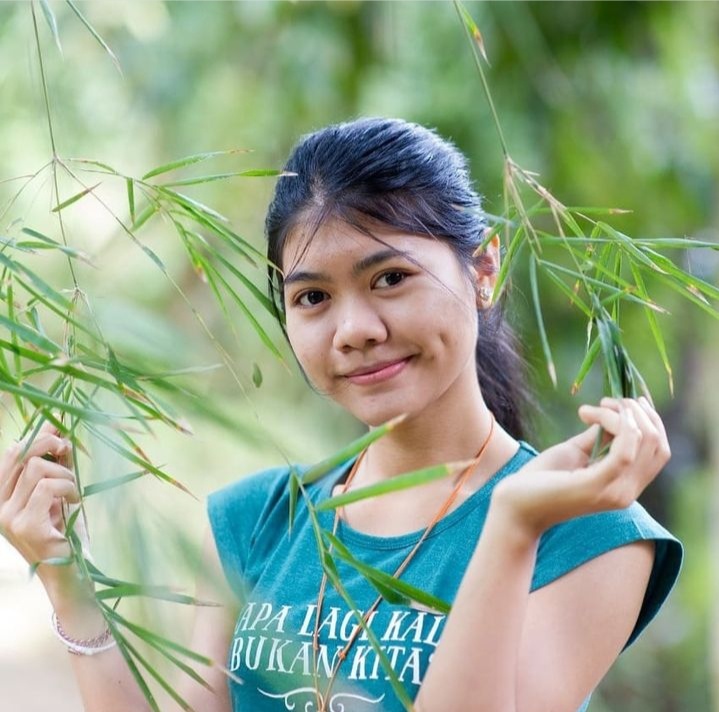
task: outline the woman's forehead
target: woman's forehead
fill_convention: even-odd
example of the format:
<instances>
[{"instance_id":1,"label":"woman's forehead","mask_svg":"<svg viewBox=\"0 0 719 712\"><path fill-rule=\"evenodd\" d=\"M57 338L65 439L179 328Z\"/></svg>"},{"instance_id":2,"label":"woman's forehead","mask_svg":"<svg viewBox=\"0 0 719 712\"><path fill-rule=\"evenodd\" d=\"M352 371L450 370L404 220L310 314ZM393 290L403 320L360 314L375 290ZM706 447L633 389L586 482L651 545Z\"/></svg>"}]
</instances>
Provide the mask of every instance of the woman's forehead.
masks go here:
<instances>
[{"instance_id":1,"label":"woman's forehead","mask_svg":"<svg viewBox=\"0 0 719 712\"><path fill-rule=\"evenodd\" d=\"M440 241L428 236L423 236L409 233L384 225L368 228L352 225L343 221L334 219L322 223L317 227L305 227L296 229L290 232L283 247L282 260L286 273L301 265L325 262L343 255L356 257L364 254L393 252L399 255L413 254L432 244L443 245Z\"/></svg>"}]
</instances>

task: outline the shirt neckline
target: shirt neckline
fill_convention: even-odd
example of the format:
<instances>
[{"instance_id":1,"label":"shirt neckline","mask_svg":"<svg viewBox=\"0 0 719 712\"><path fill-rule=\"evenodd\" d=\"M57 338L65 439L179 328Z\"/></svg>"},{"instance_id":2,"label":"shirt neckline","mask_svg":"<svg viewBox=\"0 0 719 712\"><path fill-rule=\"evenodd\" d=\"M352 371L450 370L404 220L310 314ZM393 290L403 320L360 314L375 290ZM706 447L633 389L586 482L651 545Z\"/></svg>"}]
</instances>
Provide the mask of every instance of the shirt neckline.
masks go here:
<instances>
[{"instance_id":1,"label":"shirt neckline","mask_svg":"<svg viewBox=\"0 0 719 712\"><path fill-rule=\"evenodd\" d=\"M495 484L506 475L519 468L521 460L528 455L536 454L536 449L521 439L516 451L482 486L470 495L467 499L437 522L427 538L433 538L458 522L488 499ZM424 528L394 536L380 536L369 534L353 528L348 524L340 520L338 524L337 534L344 542L353 543L366 549L399 549L414 545L421 537L424 532ZM333 488L346 474L357 457L353 457L320 481L319 493L316 503L329 498ZM334 519L334 510L325 510L317 513L321 524L325 529L332 530Z\"/></svg>"}]
</instances>

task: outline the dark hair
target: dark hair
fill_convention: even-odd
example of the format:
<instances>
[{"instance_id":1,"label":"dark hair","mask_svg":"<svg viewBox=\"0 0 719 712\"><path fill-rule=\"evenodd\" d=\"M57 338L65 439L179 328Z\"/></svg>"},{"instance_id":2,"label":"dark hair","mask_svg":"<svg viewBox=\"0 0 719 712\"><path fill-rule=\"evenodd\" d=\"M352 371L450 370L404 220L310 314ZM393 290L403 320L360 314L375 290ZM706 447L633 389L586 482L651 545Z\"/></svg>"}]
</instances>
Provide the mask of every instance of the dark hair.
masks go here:
<instances>
[{"instance_id":1,"label":"dark hair","mask_svg":"<svg viewBox=\"0 0 719 712\"><path fill-rule=\"evenodd\" d=\"M311 223L316 227L329 217L360 227L378 223L404 232L438 238L451 247L464 267L472 266L474 253L481 244L487 225L480 198L471 185L465 157L455 146L430 129L398 119L364 118L342 124L332 125L303 137L291 152L284 170L295 175L279 178L266 219L269 261L275 266L269 269L269 290L278 318L283 321L282 251L286 238L297 225ZM524 363L518 352L515 337L503 317L501 303L478 311L479 333L476 354L478 379L485 402L502 426L516 438L526 438L527 427L522 411L531 400L526 384Z\"/></svg>"}]
</instances>

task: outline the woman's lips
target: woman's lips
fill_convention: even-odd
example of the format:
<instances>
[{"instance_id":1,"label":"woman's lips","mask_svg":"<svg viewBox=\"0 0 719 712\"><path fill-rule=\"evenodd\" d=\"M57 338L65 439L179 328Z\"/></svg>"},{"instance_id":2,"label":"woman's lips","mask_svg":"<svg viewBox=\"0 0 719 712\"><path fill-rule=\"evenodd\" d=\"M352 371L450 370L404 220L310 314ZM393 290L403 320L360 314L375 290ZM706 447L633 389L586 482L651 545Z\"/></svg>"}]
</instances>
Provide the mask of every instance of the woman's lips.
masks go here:
<instances>
[{"instance_id":1,"label":"woman's lips","mask_svg":"<svg viewBox=\"0 0 719 712\"><path fill-rule=\"evenodd\" d=\"M356 371L345 376L348 380L354 384L361 385L368 385L382 382L392 378L397 375L405 368L411 357L408 357L400 360L380 364Z\"/></svg>"}]
</instances>

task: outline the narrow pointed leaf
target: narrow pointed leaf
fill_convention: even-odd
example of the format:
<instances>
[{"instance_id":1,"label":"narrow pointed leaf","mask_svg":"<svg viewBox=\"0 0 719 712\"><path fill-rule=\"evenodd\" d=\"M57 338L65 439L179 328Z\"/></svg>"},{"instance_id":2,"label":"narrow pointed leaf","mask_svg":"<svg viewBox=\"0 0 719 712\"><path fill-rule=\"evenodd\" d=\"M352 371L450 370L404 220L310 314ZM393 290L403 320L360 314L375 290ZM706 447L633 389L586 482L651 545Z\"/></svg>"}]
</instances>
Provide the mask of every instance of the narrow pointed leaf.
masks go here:
<instances>
[{"instance_id":1,"label":"narrow pointed leaf","mask_svg":"<svg viewBox=\"0 0 719 712\"><path fill-rule=\"evenodd\" d=\"M405 420L406 415L401 415L371 430L333 455L310 468L303 474L301 480L303 484L308 484L313 482L346 462L366 448L372 443L385 435Z\"/></svg>"},{"instance_id":2,"label":"narrow pointed leaf","mask_svg":"<svg viewBox=\"0 0 719 712\"><path fill-rule=\"evenodd\" d=\"M276 169L253 169L249 170L201 176L162 183L161 185L165 187L172 187L193 185L229 179L235 177L284 177L297 175L296 173L288 172Z\"/></svg>"},{"instance_id":3,"label":"narrow pointed leaf","mask_svg":"<svg viewBox=\"0 0 719 712\"><path fill-rule=\"evenodd\" d=\"M471 465L475 461L468 461L436 465L395 476L388 480L383 481L334 496L316 505L316 511L330 510L354 502L414 487L445 478L449 475L460 471Z\"/></svg>"},{"instance_id":4,"label":"narrow pointed leaf","mask_svg":"<svg viewBox=\"0 0 719 712\"><path fill-rule=\"evenodd\" d=\"M226 290L229 295L241 310L263 343L278 360L284 362L282 355L278 348L254 315L252 311L244 302L241 298L231 287L220 273L207 265L207 273L209 278L211 272L214 273L214 277L221 281Z\"/></svg>"},{"instance_id":5,"label":"narrow pointed leaf","mask_svg":"<svg viewBox=\"0 0 719 712\"><path fill-rule=\"evenodd\" d=\"M373 583L380 582L384 587L393 591L409 601L414 601L445 615L451 611L451 605L445 601L402 580L394 577L386 572L368 565L354 557L346 546L331 532L325 531L324 535L335 549L337 556L355 568Z\"/></svg>"},{"instance_id":6,"label":"narrow pointed leaf","mask_svg":"<svg viewBox=\"0 0 719 712\"><path fill-rule=\"evenodd\" d=\"M599 337L595 337L587 351L573 382L571 388L571 394L574 395L578 392L585 378L599 354L601 346Z\"/></svg>"},{"instance_id":7,"label":"narrow pointed leaf","mask_svg":"<svg viewBox=\"0 0 719 712\"><path fill-rule=\"evenodd\" d=\"M53 208L51 212L59 212L70 205L78 201L91 192L101 184L99 183L87 188L72 196Z\"/></svg>"},{"instance_id":8,"label":"narrow pointed leaf","mask_svg":"<svg viewBox=\"0 0 719 712\"><path fill-rule=\"evenodd\" d=\"M148 172L141 177L143 181L161 174L169 172L176 169L181 168L221 156L247 152L247 149L232 149L227 151L204 152L185 157L157 167Z\"/></svg>"},{"instance_id":9,"label":"narrow pointed leaf","mask_svg":"<svg viewBox=\"0 0 719 712\"><path fill-rule=\"evenodd\" d=\"M58 30L57 21L54 13L49 4L49 0L40 0L40 3L43 14L50 30L57 47L62 56L62 48Z\"/></svg>"},{"instance_id":10,"label":"narrow pointed leaf","mask_svg":"<svg viewBox=\"0 0 719 712\"><path fill-rule=\"evenodd\" d=\"M121 66L116 56L109 46L81 12L73 0L65 0L75 14L96 40L109 56L120 74L122 76L122 71Z\"/></svg>"},{"instance_id":11,"label":"narrow pointed leaf","mask_svg":"<svg viewBox=\"0 0 719 712\"><path fill-rule=\"evenodd\" d=\"M288 528L290 533L292 532L297 501L300 484L299 478L294 468L290 470L289 483L289 524Z\"/></svg>"},{"instance_id":12,"label":"narrow pointed leaf","mask_svg":"<svg viewBox=\"0 0 719 712\"><path fill-rule=\"evenodd\" d=\"M137 232L158 210L157 204L150 203L138 214L136 214L130 228L130 232ZM134 204L131 209L134 213Z\"/></svg>"},{"instance_id":13,"label":"narrow pointed leaf","mask_svg":"<svg viewBox=\"0 0 719 712\"><path fill-rule=\"evenodd\" d=\"M158 634L128 620L106 604L102 603L102 607L107 616L115 622L133 633L139 638L149 644L155 643L171 650L199 663L206 665L213 665L212 659L188 648L172 640Z\"/></svg>"},{"instance_id":14,"label":"narrow pointed leaf","mask_svg":"<svg viewBox=\"0 0 719 712\"><path fill-rule=\"evenodd\" d=\"M130 178L126 178L126 187L128 202L131 224L135 225L136 222L135 205L134 181Z\"/></svg>"},{"instance_id":15,"label":"narrow pointed leaf","mask_svg":"<svg viewBox=\"0 0 719 712\"><path fill-rule=\"evenodd\" d=\"M120 476L100 482L87 485L83 488L82 496L86 497L118 487L148 474L146 470L140 470L135 472Z\"/></svg>"},{"instance_id":16,"label":"narrow pointed leaf","mask_svg":"<svg viewBox=\"0 0 719 712\"><path fill-rule=\"evenodd\" d=\"M665 342L657 321L655 313L649 309L644 309L649 324L650 330L653 336L668 378L669 386L671 395L673 396L674 390L673 377L672 370L667 351ZM640 270L635 264L631 263L631 269L640 294L645 300L649 301L649 297Z\"/></svg>"},{"instance_id":17,"label":"narrow pointed leaf","mask_svg":"<svg viewBox=\"0 0 719 712\"><path fill-rule=\"evenodd\" d=\"M217 606L218 604L201 600L189 595L179 593L167 587L157 586L151 586L140 584L124 583L122 584L103 589L95 592L95 596L97 600L117 599L128 597L135 597L139 596L178 603L180 604L198 606Z\"/></svg>"},{"instance_id":18,"label":"narrow pointed leaf","mask_svg":"<svg viewBox=\"0 0 719 712\"><path fill-rule=\"evenodd\" d=\"M11 320L0 313L0 325L6 326L10 332L24 341L33 345L42 351L55 355L62 351L61 346L47 338L30 327Z\"/></svg>"},{"instance_id":19,"label":"narrow pointed leaf","mask_svg":"<svg viewBox=\"0 0 719 712\"><path fill-rule=\"evenodd\" d=\"M549 376L555 389L557 386L557 381L556 370L544 322L539 294L537 279L537 265L535 256L531 253L529 261L529 268L530 284L541 343Z\"/></svg>"}]
</instances>

